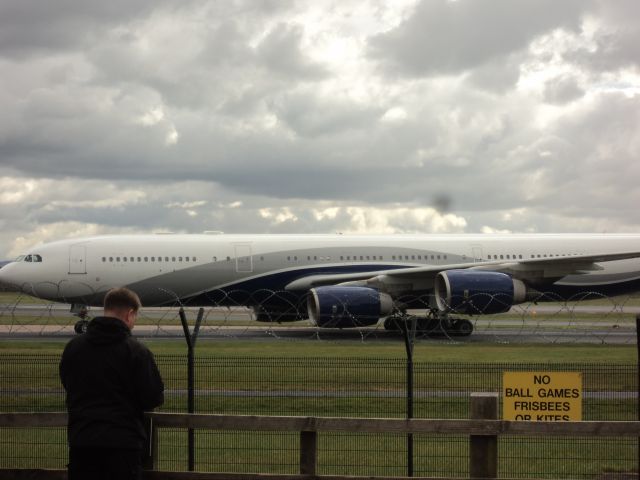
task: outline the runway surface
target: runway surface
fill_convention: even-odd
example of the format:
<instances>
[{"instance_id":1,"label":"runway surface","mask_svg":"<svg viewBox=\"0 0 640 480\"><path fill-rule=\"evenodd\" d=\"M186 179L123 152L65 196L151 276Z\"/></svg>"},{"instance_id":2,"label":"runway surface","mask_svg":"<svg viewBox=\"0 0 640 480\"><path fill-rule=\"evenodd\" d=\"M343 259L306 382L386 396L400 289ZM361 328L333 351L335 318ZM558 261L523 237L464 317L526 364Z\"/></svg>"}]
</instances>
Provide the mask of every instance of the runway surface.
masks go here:
<instances>
[{"instance_id":1,"label":"runway surface","mask_svg":"<svg viewBox=\"0 0 640 480\"><path fill-rule=\"evenodd\" d=\"M422 341L480 343L562 343L635 344L636 337L634 316L640 312L640 306L564 305L531 305L515 307L509 314L473 318L474 332L470 337L451 337L440 335L417 333L416 337ZM200 334L202 338L222 340L236 339L255 340L298 339L384 341L398 341L402 339L400 333L385 331L381 324L374 327L351 329L322 329L303 323L277 324L259 324L252 321L252 311L244 308L210 308L205 310L205 315ZM62 304L20 304L16 305L0 305L0 338L69 338L75 335L73 327L77 319L69 314L69 306ZM176 308L144 308L140 316L150 325L138 324L133 335L146 338L159 338L183 340L183 332ZM198 308L186 308L190 326L195 322ZM100 309L94 309L90 313L97 316Z\"/></svg>"}]
</instances>

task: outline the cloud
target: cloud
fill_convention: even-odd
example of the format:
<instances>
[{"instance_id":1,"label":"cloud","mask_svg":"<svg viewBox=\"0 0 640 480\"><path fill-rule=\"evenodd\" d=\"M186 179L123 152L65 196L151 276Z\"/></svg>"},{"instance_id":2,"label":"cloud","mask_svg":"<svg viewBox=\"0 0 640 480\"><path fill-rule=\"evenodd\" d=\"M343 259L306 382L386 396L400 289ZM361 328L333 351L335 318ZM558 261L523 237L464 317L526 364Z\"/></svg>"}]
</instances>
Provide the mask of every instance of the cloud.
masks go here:
<instances>
[{"instance_id":1,"label":"cloud","mask_svg":"<svg viewBox=\"0 0 640 480\"><path fill-rule=\"evenodd\" d=\"M0 15L0 258L38 241L87 232L205 231L294 233L351 232L631 231L640 227L638 176L640 76L637 51L639 26L636 2L595 0L541 1L350 0L343 2L252 1L120 2L102 5L66 0L53 5L28 0L2 2Z\"/></svg>"},{"instance_id":2,"label":"cloud","mask_svg":"<svg viewBox=\"0 0 640 480\"><path fill-rule=\"evenodd\" d=\"M418 2L413 14L395 28L371 38L369 54L372 59L379 62L385 74L418 77L422 76L456 74L479 67L486 63L508 57L512 53L524 50L536 36L556 28L579 29L580 17L588 2L577 0L569 0L558 3L552 0L527 0L516 2L508 0L498 0L490 2L437 0Z\"/></svg>"},{"instance_id":3,"label":"cloud","mask_svg":"<svg viewBox=\"0 0 640 480\"><path fill-rule=\"evenodd\" d=\"M545 101L549 103L560 104L566 103L581 98L586 92L580 87L576 78L569 76L560 76L545 82L544 97Z\"/></svg>"}]
</instances>

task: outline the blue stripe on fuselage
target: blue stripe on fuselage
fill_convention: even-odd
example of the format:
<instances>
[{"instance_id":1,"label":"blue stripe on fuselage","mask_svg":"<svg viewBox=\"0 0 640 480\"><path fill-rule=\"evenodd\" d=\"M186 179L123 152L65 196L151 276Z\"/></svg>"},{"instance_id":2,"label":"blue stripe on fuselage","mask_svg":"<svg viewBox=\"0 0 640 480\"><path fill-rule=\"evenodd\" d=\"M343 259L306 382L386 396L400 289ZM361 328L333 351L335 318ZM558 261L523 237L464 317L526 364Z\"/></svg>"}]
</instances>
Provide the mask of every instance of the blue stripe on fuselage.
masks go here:
<instances>
[{"instance_id":1,"label":"blue stripe on fuselage","mask_svg":"<svg viewBox=\"0 0 640 480\"><path fill-rule=\"evenodd\" d=\"M392 270L411 267L403 265L380 265L365 264L361 265L337 266L322 266L296 269L263 275L246 280L241 280L236 283L190 298L184 302L190 305L260 305L265 303L284 304L289 305L293 302L298 302L306 296L307 291L285 291L285 286L296 280L310 276L344 274Z\"/></svg>"}]
</instances>

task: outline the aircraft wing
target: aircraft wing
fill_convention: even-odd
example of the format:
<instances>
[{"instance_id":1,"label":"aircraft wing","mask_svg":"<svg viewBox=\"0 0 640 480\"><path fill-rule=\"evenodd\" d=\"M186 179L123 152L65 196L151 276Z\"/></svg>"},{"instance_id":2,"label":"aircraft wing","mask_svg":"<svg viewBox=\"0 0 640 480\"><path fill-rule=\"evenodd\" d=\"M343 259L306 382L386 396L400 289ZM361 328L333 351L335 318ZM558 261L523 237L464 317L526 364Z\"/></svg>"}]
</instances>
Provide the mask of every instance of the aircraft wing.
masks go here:
<instances>
[{"instance_id":1,"label":"aircraft wing","mask_svg":"<svg viewBox=\"0 0 640 480\"><path fill-rule=\"evenodd\" d=\"M378 270L344 274L323 274L307 276L293 281L286 286L286 290L307 290L318 286L329 285L353 285L368 286L384 291L398 292L416 290L427 290L433 288L434 281L437 274L442 271L458 269L473 269L502 272L524 281L554 281L565 276L582 274L603 269L598 263L636 258L640 258L640 251L630 252L564 256L507 261L497 260L441 265L422 266L396 269Z\"/></svg>"}]
</instances>

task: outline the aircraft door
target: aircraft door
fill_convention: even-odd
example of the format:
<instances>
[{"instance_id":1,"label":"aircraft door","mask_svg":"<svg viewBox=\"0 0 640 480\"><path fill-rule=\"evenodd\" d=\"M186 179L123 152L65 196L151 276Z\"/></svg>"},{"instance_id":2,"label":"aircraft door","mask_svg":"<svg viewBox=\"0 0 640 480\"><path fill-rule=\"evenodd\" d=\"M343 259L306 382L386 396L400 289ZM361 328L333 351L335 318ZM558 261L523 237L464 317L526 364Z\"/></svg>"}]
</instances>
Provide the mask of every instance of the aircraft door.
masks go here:
<instances>
[{"instance_id":1,"label":"aircraft door","mask_svg":"<svg viewBox=\"0 0 640 480\"><path fill-rule=\"evenodd\" d=\"M472 248L472 256L474 260L474 262L479 262L483 261L483 249L481 245L473 245Z\"/></svg>"},{"instance_id":2,"label":"aircraft door","mask_svg":"<svg viewBox=\"0 0 640 480\"><path fill-rule=\"evenodd\" d=\"M69 274L86 274L86 245L71 245L69 251Z\"/></svg>"},{"instance_id":3,"label":"aircraft door","mask_svg":"<svg viewBox=\"0 0 640 480\"><path fill-rule=\"evenodd\" d=\"M236 244L234 246L236 261L236 272L241 273L253 272L252 255L251 245L245 244Z\"/></svg>"}]
</instances>

